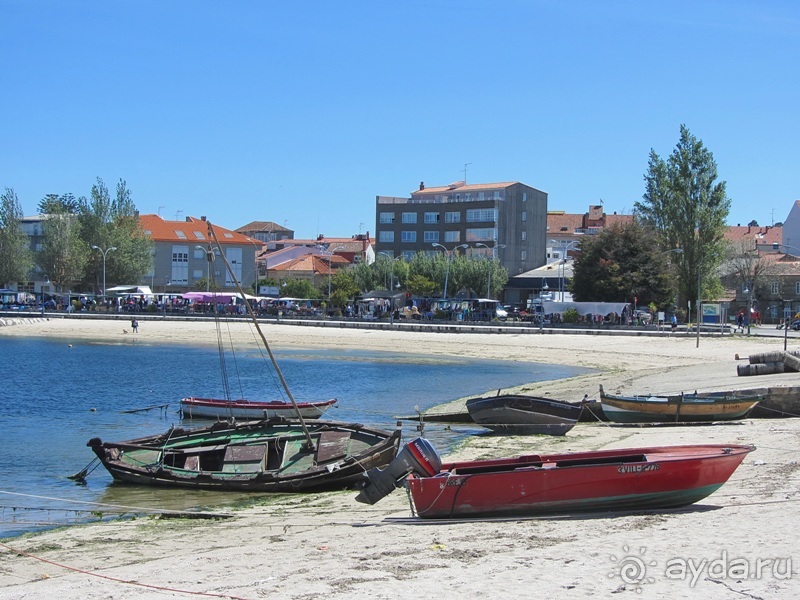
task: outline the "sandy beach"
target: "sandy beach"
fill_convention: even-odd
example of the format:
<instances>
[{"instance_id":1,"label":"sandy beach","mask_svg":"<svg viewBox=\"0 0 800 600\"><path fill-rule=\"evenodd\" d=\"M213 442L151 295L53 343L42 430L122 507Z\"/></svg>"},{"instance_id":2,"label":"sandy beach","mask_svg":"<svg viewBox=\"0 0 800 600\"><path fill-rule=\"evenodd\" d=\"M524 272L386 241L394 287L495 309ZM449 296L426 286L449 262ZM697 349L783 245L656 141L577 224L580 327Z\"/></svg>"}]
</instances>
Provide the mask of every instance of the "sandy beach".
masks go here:
<instances>
[{"instance_id":1,"label":"sandy beach","mask_svg":"<svg viewBox=\"0 0 800 600\"><path fill-rule=\"evenodd\" d=\"M358 504L352 491L261 499L217 519L139 518L77 526L5 541L0 546L0 598L123 599L176 597L271 598L403 598L463 596L581 598L598 597L800 598L800 547L793 532L800 498L799 419L749 419L738 422L704 426L626 427L581 423L565 437L472 436L448 458L498 457L523 453L708 442L754 444L757 448L718 492L691 508L653 513L425 523L410 518L409 502L402 488L373 507ZM271 323L263 327L273 347L361 349L462 356L589 367L597 371L569 379L518 386L516 390L566 400L596 397L600 383L608 390L634 393L730 389L798 384L798 373L738 378L735 357L783 348L782 339L734 336L696 338L683 335L637 336L563 334L463 334L308 327ZM129 321L51 319L19 321L0 326L0 336L48 336L69 344L91 339L109 343L131 343ZM216 344L215 330L206 323L141 320L135 343ZM252 338L247 325L233 324L233 335Z\"/></svg>"}]
</instances>

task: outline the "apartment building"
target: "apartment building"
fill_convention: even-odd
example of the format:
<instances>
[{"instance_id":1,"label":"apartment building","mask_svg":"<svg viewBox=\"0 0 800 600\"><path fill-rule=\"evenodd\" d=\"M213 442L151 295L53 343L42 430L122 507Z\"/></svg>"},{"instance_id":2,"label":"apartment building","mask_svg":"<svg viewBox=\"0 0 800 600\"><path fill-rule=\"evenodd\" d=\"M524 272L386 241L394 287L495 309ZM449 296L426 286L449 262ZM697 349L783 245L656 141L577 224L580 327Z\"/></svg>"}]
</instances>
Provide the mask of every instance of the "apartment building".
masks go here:
<instances>
[{"instance_id":1,"label":"apartment building","mask_svg":"<svg viewBox=\"0 0 800 600\"><path fill-rule=\"evenodd\" d=\"M430 253L441 251L440 245L449 251L461 245L468 245L458 250L469 256L497 258L512 276L544 264L546 251L547 193L519 182L476 184L456 182L449 185L429 188L422 183L408 198L376 196L376 253L384 252L409 259L419 251Z\"/></svg>"}]
</instances>

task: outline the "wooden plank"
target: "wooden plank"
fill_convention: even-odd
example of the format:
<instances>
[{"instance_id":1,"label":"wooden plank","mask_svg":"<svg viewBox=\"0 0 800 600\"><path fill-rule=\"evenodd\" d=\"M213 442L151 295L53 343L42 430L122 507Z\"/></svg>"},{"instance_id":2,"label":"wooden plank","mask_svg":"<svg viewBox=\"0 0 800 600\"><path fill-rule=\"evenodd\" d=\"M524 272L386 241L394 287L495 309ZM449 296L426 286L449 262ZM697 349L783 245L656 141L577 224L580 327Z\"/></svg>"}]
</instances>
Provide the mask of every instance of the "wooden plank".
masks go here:
<instances>
[{"instance_id":1,"label":"wooden plank","mask_svg":"<svg viewBox=\"0 0 800 600\"><path fill-rule=\"evenodd\" d=\"M323 463L347 457L351 432L325 431L320 434L317 453L317 463Z\"/></svg>"}]
</instances>

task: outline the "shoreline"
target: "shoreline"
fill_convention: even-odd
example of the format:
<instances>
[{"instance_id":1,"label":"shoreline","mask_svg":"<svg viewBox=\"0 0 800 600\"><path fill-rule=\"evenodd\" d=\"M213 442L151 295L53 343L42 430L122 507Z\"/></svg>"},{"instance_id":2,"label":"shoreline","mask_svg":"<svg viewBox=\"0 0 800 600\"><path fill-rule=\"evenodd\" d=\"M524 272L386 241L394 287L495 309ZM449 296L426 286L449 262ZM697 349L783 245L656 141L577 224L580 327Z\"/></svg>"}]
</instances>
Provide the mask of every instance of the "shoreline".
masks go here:
<instances>
[{"instance_id":1,"label":"shoreline","mask_svg":"<svg viewBox=\"0 0 800 600\"><path fill-rule=\"evenodd\" d=\"M740 597L779 598L800 596L799 554L788 578L775 571L759 578L704 575L695 581L668 576L664 562L677 558L713 561L724 555L745 560L788 558L798 548L792 531L800 489L800 469L797 459L800 419L757 419L705 426L623 427L581 422L565 437L472 435L447 458L467 459L547 452L692 443L753 443L757 448L719 491L700 503L682 510L424 524L409 519L408 502L401 488L373 507L357 504L352 491L271 497L232 511L230 518L214 520L147 518L76 525L12 539L1 545L0 598L132 599L187 595L247 598L409 598L429 594L434 581L441 596L490 593L500 598L518 594L521 588L536 586L537 596L576 598L640 589L652 597L702 594L710 599ZM606 336L407 332L307 327L270 323L263 328L273 348L360 349L560 364L593 368L595 372L563 380L549 380L507 389L566 400L596 395L601 382L608 391L660 392L796 385L797 373L738 378L735 356L775 349L778 340L765 338L701 338L700 348L687 336L649 338ZM215 330L206 323L140 321L139 334L123 333L120 321L51 320L0 327L0 336L56 338L68 342L216 345ZM645 548L651 577L627 583L621 579L621 561ZM233 335L243 341L251 337L246 327L232 323Z\"/></svg>"}]
</instances>

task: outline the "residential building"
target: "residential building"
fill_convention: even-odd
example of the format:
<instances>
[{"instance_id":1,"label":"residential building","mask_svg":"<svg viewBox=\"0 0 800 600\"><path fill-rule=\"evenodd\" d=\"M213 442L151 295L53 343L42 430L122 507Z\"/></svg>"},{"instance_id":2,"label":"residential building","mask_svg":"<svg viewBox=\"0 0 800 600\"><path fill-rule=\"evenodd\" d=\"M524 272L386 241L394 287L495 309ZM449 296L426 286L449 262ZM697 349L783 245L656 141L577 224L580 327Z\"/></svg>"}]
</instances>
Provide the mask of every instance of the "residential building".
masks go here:
<instances>
[{"instance_id":1,"label":"residential building","mask_svg":"<svg viewBox=\"0 0 800 600\"><path fill-rule=\"evenodd\" d=\"M611 214L604 213L603 205L590 205L588 212L581 214L569 214L563 211L549 211L547 215L547 259L564 258L579 248L581 237L588 235L595 235L599 233L605 228L615 224L624 224L632 222L634 218L632 215L619 215L615 212Z\"/></svg>"},{"instance_id":2,"label":"residential building","mask_svg":"<svg viewBox=\"0 0 800 600\"><path fill-rule=\"evenodd\" d=\"M743 249L755 250L761 253L772 253L777 251L774 244L781 244L784 238L785 229L782 227L766 226L737 226L728 226L724 237L733 244L738 245ZM796 239L800 243L800 236ZM800 255L800 249L796 252Z\"/></svg>"},{"instance_id":3,"label":"residential building","mask_svg":"<svg viewBox=\"0 0 800 600\"><path fill-rule=\"evenodd\" d=\"M783 223L782 244L791 252L796 256L800 256L800 200L792 202L792 206L787 217Z\"/></svg>"},{"instance_id":4,"label":"residential building","mask_svg":"<svg viewBox=\"0 0 800 600\"><path fill-rule=\"evenodd\" d=\"M449 251L463 244L469 247L462 250L469 256L497 258L510 274L520 273L545 263L546 237L547 193L519 182L468 184L462 181L445 186L426 188L423 182L408 198L376 196L376 253L384 252L409 259L416 253L442 251L435 244L439 244Z\"/></svg>"},{"instance_id":5,"label":"residential building","mask_svg":"<svg viewBox=\"0 0 800 600\"><path fill-rule=\"evenodd\" d=\"M193 290L201 280L210 279L219 290L235 292L235 283L220 257L211 263L207 259L208 246L216 247L208 233L209 225L205 218L186 217L183 221L169 221L156 214L149 214L138 217L141 227L154 243L153 265L150 272L145 275L139 283L150 286L154 293L176 294ZM256 251L261 249L261 243L251 238L216 225L211 225L237 280L245 290L250 289L256 280L255 257Z\"/></svg>"},{"instance_id":6,"label":"residential building","mask_svg":"<svg viewBox=\"0 0 800 600\"><path fill-rule=\"evenodd\" d=\"M261 242L267 247L273 250L282 247L281 241L285 240L290 240L294 238L294 231L270 221L253 221L235 230L236 232Z\"/></svg>"}]
</instances>

